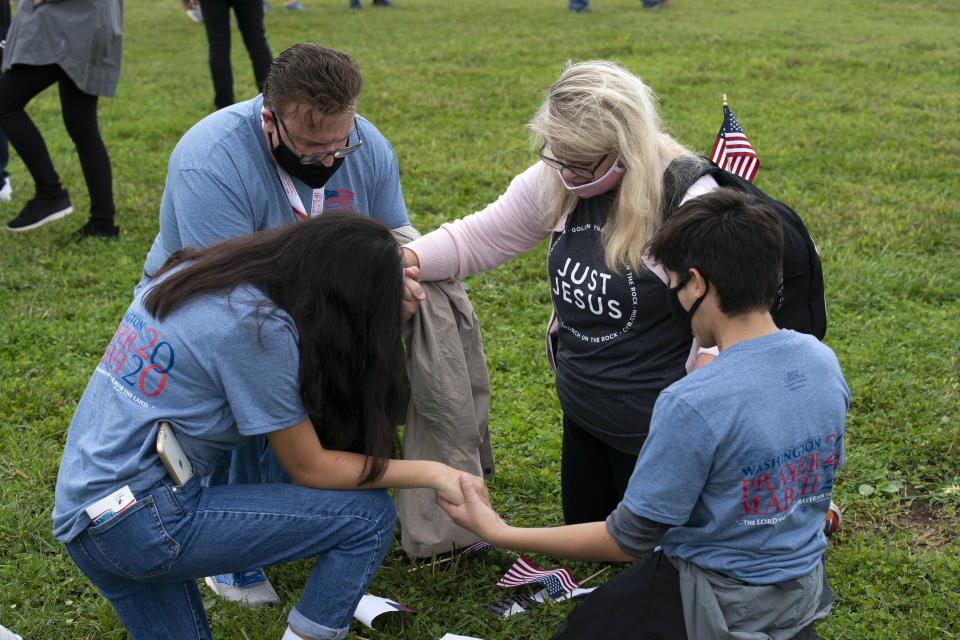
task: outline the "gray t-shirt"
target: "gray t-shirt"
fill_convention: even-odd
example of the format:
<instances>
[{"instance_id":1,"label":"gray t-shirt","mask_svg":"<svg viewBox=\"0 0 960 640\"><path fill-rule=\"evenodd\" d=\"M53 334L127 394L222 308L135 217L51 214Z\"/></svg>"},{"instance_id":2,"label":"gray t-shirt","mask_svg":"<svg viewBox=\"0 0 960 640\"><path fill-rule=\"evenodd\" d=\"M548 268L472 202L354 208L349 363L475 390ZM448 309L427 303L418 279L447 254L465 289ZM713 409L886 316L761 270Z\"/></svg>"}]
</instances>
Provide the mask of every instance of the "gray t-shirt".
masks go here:
<instances>
[{"instance_id":1,"label":"gray t-shirt","mask_svg":"<svg viewBox=\"0 0 960 640\"><path fill-rule=\"evenodd\" d=\"M256 288L243 284L229 294L221 293L196 297L160 321L145 311L141 301L150 287L141 288L129 307L81 397L69 429L58 475L53 514L53 533L58 540L71 541L91 523L83 508L127 484L135 495L168 475L154 448L159 421L169 421L197 474L205 475L223 451L235 449L249 437L300 424L308 415L300 400L298 332L288 313L278 309Z\"/></svg>"},{"instance_id":2,"label":"gray t-shirt","mask_svg":"<svg viewBox=\"0 0 960 640\"><path fill-rule=\"evenodd\" d=\"M614 194L607 193L581 200L567 219L563 231L552 236L548 261L548 271L553 301L559 323L556 384L559 399L564 412L578 425L617 450L638 454L648 431L651 412L659 392L684 375L692 339L671 316L666 302L667 288L657 275L649 271L635 273L625 265L618 274L604 263L601 235Z\"/></svg>"},{"instance_id":3,"label":"gray t-shirt","mask_svg":"<svg viewBox=\"0 0 960 640\"><path fill-rule=\"evenodd\" d=\"M649 436L641 452L622 503L632 514L670 527L661 540L664 553L751 584L772 584L810 574L827 548L822 524L830 503L835 471L842 465L844 425L850 394L833 351L811 336L782 329L774 334L736 344L722 351L715 360L668 387L656 402ZM607 527L623 548L638 547L637 541L616 532L630 530L629 519L615 516Z\"/></svg>"}]
</instances>

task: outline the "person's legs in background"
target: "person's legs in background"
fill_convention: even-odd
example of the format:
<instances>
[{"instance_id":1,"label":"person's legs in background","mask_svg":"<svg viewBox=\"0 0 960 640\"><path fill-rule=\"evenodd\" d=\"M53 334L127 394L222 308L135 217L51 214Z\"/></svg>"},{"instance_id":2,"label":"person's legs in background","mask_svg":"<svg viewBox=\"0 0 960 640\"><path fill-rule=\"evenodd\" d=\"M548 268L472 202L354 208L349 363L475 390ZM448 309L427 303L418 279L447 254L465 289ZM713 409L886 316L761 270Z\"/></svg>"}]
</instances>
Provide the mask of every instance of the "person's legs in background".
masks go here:
<instances>
[{"instance_id":1,"label":"person's legs in background","mask_svg":"<svg viewBox=\"0 0 960 640\"><path fill-rule=\"evenodd\" d=\"M41 134L25 111L26 106L32 98L54 83L67 76L58 65L31 66L27 65L15 65L0 76L0 126L31 175L34 183L35 195L20 212L18 216L7 224L7 230L25 231L65 216L72 212L68 194L62 187L43 138Z\"/></svg>"},{"instance_id":2,"label":"person's legs in background","mask_svg":"<svg viewBox=\"0 0 960 640\"><path fill-rule=\"evenodd\" d=\"M66 129L75 144L90 198L90 220L75 233L79 237L99 236L104 237L117 237L119 229L114 225L115 209L112 187L112 170L109 156L98 127L97 112L98 97L81 91L69 77L65 76L58 82L62 116Z\"/></svg>"},{"instance_id":3,"label":"person's legs in background","mask_svg":"<svg viewBox=\"0 0 960 640\"><path fill-rule=\"evenodd\" d=\"M233 0L233 9L243 41L251 61L258 91L262 90L262 85L273 58L265 34L262 3L255 0Z\"/></svg>"},{"instance_id":4,"label":"person's legs in background","mask_svg":"<svg viewBox=\"0 0 960 640\"><path fill-rule=\"evenodd\" d=\"M9 160L7 138L0 127L0 200L10 200L12 196L12 189L9 180L9 173L5 170ZM11 20L11 12L8 0L0 0L0 40L4 40ZM3 53L3 48L0 46L0 65L2 65Z\"/></svg>"},{"instance_id":5,"label":"person's legs in background","mask_svg":"<svg viewBox=\"0 0 960 640\"><path fill-rule=\"evenodd\" d=\"M229 10L230 6L228 0L199 0L204 19L204 25L208 42L208 58L214 90L214 105L218 110L234 103L233 82L232 70L230 58L230 27Z\"/></svg>"},{"instance_id":6,"label":"person's legs in background","mask_svg":"<svg viewBox=\"0 0 960 640\"><path fill-rule=\"evenodd\" d=\"M12 196L12 189L9 180L9 173L5 170L9 160L7 139L1 128L0 130L0 200L10 200Z\"/></svg>"}]
</instances>

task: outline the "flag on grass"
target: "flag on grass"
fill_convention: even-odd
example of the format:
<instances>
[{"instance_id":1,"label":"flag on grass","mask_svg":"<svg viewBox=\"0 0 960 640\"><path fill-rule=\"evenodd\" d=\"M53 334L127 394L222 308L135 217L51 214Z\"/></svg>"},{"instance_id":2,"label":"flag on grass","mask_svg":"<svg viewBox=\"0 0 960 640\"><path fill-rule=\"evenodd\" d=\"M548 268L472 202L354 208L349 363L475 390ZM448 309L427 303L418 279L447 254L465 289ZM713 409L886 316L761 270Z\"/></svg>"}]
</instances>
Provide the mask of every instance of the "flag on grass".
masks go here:
<instances>
[{"instance_id":1,"label":"flag on grass","mask_svg":"<svg viewBox=\"0 0 960 640\"><path fill-rule=\"evenodd\" d=\"M485 607L487 611L497 617L505 618L518 613L529 611L542 603L537 601L532 595L523 593L490 604Z\"/></svg>"},{"instance_id":2,"label":"flag on grass","mask_svg":"<svg viewBox=\"0 0 960 640\"><path fill-rule=\"evenodd\" d=\"M711 152L711 160L720 167L751 182L755 176L759 167L759 160L749 141L726 102L726 98L724 94L724 119Z\"/></svg>"},{"instance_id":3,"label":"flag on grass","mask_svg":"<svg viewBox=\"0 0 960 640\"><path fill-rule=\"evenodd\" d=\"M478 553L485 552L496 548L492 545L482 540L469 545L462 549L461 553L465 555L473 553Z\"/></svg>"},{"instance_id":4,"label":"flag on grass","mask_svg":"<svg viewBox=\"0 0 960 640\"><path fill-rule=\"evenodd\" d=\"M552 570L542 570L528 560L525 556L521 555L495 586L500 588L518 586L523 584L536 583L543 585L551 597L556 599L573 590L579 586L567 569L563 568Z\"/></svg>"}]
</instances>

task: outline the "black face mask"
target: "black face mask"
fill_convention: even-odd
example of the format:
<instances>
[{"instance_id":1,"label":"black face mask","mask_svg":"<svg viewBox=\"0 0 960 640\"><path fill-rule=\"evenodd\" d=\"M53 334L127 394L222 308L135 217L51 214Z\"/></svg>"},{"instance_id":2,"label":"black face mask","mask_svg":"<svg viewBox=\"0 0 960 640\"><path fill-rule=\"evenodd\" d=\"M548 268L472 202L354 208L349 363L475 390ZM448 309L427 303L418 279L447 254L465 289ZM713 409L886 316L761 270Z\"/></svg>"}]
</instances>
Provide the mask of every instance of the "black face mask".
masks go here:
<instances>
[{"instance_id":1,"label":"black face mask","mask_svg":"<svg viewBox=\"0 0 960 640\"><path fill-rule=\"evenodd\" d=\"M706 289L703 295L693 302L689 310L684 309L678 297L678 292L686 285L686 281L673 288L668 288L667 297L667 303L673 317L689 335L693 336L692 327L692 317L705 298L709 289L709 281L705 280Z\"/></svg>"},{"instance_id":2,"label":"black face mask","mask_svg":"<svg viewBox=\"0 0 960 640\"><path fill-rule=\"evenodd\" d=\"M297 155L285 145L278 134L276 145L271 150L279 165L291 175L297 178L314 190L323 187L330 178L342 165L344 158L335 159L331 166L327 167L321 164L311 165L301 164ZM271 143L273 143L273 131L270 135Z\"/></svg>"}]
</instances>

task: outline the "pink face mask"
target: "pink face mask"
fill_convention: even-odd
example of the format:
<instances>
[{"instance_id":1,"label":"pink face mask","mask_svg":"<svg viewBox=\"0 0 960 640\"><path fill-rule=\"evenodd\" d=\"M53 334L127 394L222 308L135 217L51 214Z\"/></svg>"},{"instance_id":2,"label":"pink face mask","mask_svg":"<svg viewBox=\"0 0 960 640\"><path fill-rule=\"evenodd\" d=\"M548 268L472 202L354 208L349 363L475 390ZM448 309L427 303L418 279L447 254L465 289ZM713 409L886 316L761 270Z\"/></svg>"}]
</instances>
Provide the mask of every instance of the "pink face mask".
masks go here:
<instances>
[{"instance_id":1,"label":"pink face mask","mask_svg":"<svg viewBox=\"0 0 960 640\"><path fill-rule=\"evenodd\" d=\"M561 170L557 170L565 187L570 191L582 198L589 198L609 191L618 185L624 169L620 164L619 156L605 174L599 178L591 182L576 186L570 184L563 178Z\"/></svg>"}]
</instances>

